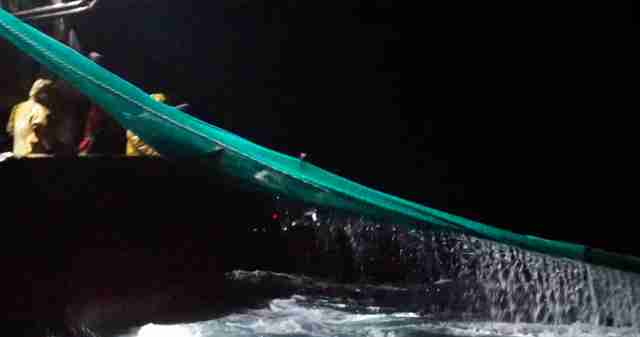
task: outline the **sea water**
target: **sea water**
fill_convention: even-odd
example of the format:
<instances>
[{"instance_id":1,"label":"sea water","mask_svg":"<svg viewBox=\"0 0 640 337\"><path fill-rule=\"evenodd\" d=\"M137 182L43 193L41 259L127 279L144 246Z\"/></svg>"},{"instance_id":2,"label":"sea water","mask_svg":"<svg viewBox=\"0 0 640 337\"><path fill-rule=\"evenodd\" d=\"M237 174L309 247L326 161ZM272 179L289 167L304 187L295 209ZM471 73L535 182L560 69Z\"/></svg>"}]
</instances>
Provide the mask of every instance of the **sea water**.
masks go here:
<instances>
[{"instance_id":1,"label":"sea water","mask_svg":"<svg viewBox=\"0 0 640 337\"><path fill-rule=\"evenodd\" d=\"M374 274L367 269L373 269L390 257L396 261L404 261L406 292L397 292L400 300L365 301L348 297L326 297L301 293L291 297L271 299L263 308L239 310L225 316L203 321L168 325L149 323L110 337L206 337L221 336L254 337L281 336L304 337L406 337L426 336L547 337L607 337L640 336L640 275L563 258L558 258L460 234L424 231L419 233L411 233L360 219L333 219L322 217L312 219L306 225L301 222L282 223L285 230L307 226L318 233L334 233L317 236L318 246L327 251L337 251L332 242L342 241L352 253L350 260L356 270L360 271L361 282ZM333 240L336 232L341 232L342 240Z\"/></svg>"},{"instance_id":2,"label":"sea water","mask_svg":"<svg viewBox=\"0 0 640 337\"><path fill-rule=\"evenodd\" d=\"M353 307L348 303L334 299L294 296L290 298L272 300L267 308L236 313L214 320L185 324L166 325L156 324L149 324L133 329L116 337L216 337L220 336L237 337L414 337L422 336L427 337L479 336L488 337L622 337L640 336L640 332L632 327L622 328L605 327L580 323L555 325L534 323L517 323L474 321L434 321L412 312L405 312L372 306L366 307Z\"/></svg>"}]
</instances>

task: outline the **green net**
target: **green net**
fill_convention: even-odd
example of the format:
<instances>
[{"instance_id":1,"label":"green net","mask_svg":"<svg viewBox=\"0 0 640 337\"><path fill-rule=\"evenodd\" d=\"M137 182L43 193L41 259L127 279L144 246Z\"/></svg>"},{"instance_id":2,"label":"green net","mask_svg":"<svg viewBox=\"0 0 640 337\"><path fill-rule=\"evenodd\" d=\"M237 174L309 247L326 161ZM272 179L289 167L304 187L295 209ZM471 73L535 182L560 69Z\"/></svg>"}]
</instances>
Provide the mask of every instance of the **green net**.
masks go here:
<instances>
[{"instance_id":1,"label":"green net","mask_svg":"<svg viewBox=\"0 0 640 337\"><path fill-rule=\"evenodd\" d=\"M270 150L152 99L148 94L63 44L51 38L0 9L0 36L45 66L52 72L72 85L109 113L126 128L136 133L146 142L168 157L204 157L214 170L239 179L245 185L285 195L294 199L389 220L415 228L455 231L543 253L580 260L591 260L599 264L640 272L640 259L615 255L600 251L596 254L585 246L518 234L411 202L361 185L321 169L299 159Z\"/></svg>"}]
</instances>

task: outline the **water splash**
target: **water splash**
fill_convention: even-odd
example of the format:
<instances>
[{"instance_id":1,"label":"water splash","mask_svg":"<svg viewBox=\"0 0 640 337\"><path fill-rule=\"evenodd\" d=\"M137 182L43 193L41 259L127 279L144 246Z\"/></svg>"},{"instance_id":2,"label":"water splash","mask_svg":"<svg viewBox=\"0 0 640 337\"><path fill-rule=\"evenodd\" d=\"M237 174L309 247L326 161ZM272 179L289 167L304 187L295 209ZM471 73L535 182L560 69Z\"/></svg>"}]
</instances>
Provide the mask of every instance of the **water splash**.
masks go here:
<instances>
[{"instance_id":1,"label":"water splash","mask_svg":"<svg viewBox=\"0 0 640 337\"><path fill-rule=\"evenodd\" d=\"M399 226L371 221L360 217L341 216L331 212L314 210L314 219L304 215L305 211L291 212L282 218L281 225L289 241L299 244L302 237L308 243L301 252L291 251L293 258L304 260L294 272L323 276L333 275L337 279L347 279L353 282L390 282L411 287L419 296L414 302L405 304L428 317L443 319L472 318L501 322L559 324L582 323L605 326L623 326L640 327L640 275L588 264L564 258L557 258L461 234L426 231L408 231Z\"/></svg>"}]
</instances>

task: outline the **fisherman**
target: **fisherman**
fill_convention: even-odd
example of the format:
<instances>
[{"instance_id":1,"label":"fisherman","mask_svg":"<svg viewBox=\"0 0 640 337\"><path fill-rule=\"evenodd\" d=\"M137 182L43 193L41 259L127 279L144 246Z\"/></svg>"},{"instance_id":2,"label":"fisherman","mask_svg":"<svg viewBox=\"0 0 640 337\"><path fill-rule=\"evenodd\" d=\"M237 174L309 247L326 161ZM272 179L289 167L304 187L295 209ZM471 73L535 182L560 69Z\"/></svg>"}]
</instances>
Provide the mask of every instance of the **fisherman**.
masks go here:
<instances>
[{"instance_id":1,"label":"fisherman","mask_svg":"<svg viewBox=\"0 0 640 337\"><path fill-rule=\"evenodd\" d=\"M99 106L92 104L89 111L85 125L84 130L83 137L78 147L79 156L86 155L91 151L95 141L96 133L98 132L105 117L105 113ZM103 56L96 52L92 52L89 54L89 58L98 64L102 57Z\"/></svg>"},{"instance_id":2,"label":"fisherman","mask_svg":"<svg viewBox=\"0 0 640 337\"><path fill-rule=\"evenodd\" d=\"M44 88L52 85L53 81L44 79L37 79L33 85L30 91L28 100L18 104L12 110L8 121L6 130L9 135L13 137L13 154L18 157L43 155L50 152L53 146L50 132L46 132L49 125L49 116L51 112L48 108L37 101L36 96Z\"/></svg>"},{"instance_id":3,"label":"fisherman","mask_svg":"<svg viewBox=\"0 0 640 337\"><path fill-rule=\"evenodd\" d=\"M41 78L36 80L31 89L27 100L17 105L12 109L7 126L7 133L13 137L13 152L16 157L52 155L75 155L80 135L80 127L83 122L82 106L88 102L85 98L68 91L65 84L60 81L55 81L48 79Z\"/></svg>"},{"instance_id":4,"label":"fisherman","mask_svg":"<svg viewBox=\"0 0 640 337\"><path fill-rule=\"evenodd\" d=\"M100 107L96 104L92 103L89 109L84 128L82 139L78 147L78 151L79 155L84 156L90 154L108 154L112 155L121 154L126 141L125 136L125 130L108 114ZM103 56L96 52L90 52L88 57L98 64L102 65Z\"/></svg>"}]
</instances>

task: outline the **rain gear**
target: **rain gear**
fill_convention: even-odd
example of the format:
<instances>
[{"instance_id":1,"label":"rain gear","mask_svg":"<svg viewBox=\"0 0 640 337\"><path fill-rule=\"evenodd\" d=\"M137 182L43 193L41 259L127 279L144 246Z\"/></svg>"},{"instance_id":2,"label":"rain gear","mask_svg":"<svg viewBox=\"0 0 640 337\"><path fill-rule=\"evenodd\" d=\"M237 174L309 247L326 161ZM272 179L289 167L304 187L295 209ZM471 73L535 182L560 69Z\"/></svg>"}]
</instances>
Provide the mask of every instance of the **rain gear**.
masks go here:
<instances>
[{"instance_id":1,"label":"rain gear","mask_svg":"<svg viewBox=\"0 0 640 337\"><path fill-rule=\"evenodd\" d=\"M47 132L47 128L49 121L50 110L46 107L35 100L35 95L45 87L51 85L53 81L42 79L38 79L33 85L30 91L28 100L17 105L12 109L7 126L6 130L9 135L13 136L13 152L17 157L46 153L52 150L51 133Z\"/></svg>"}]
</instances>

